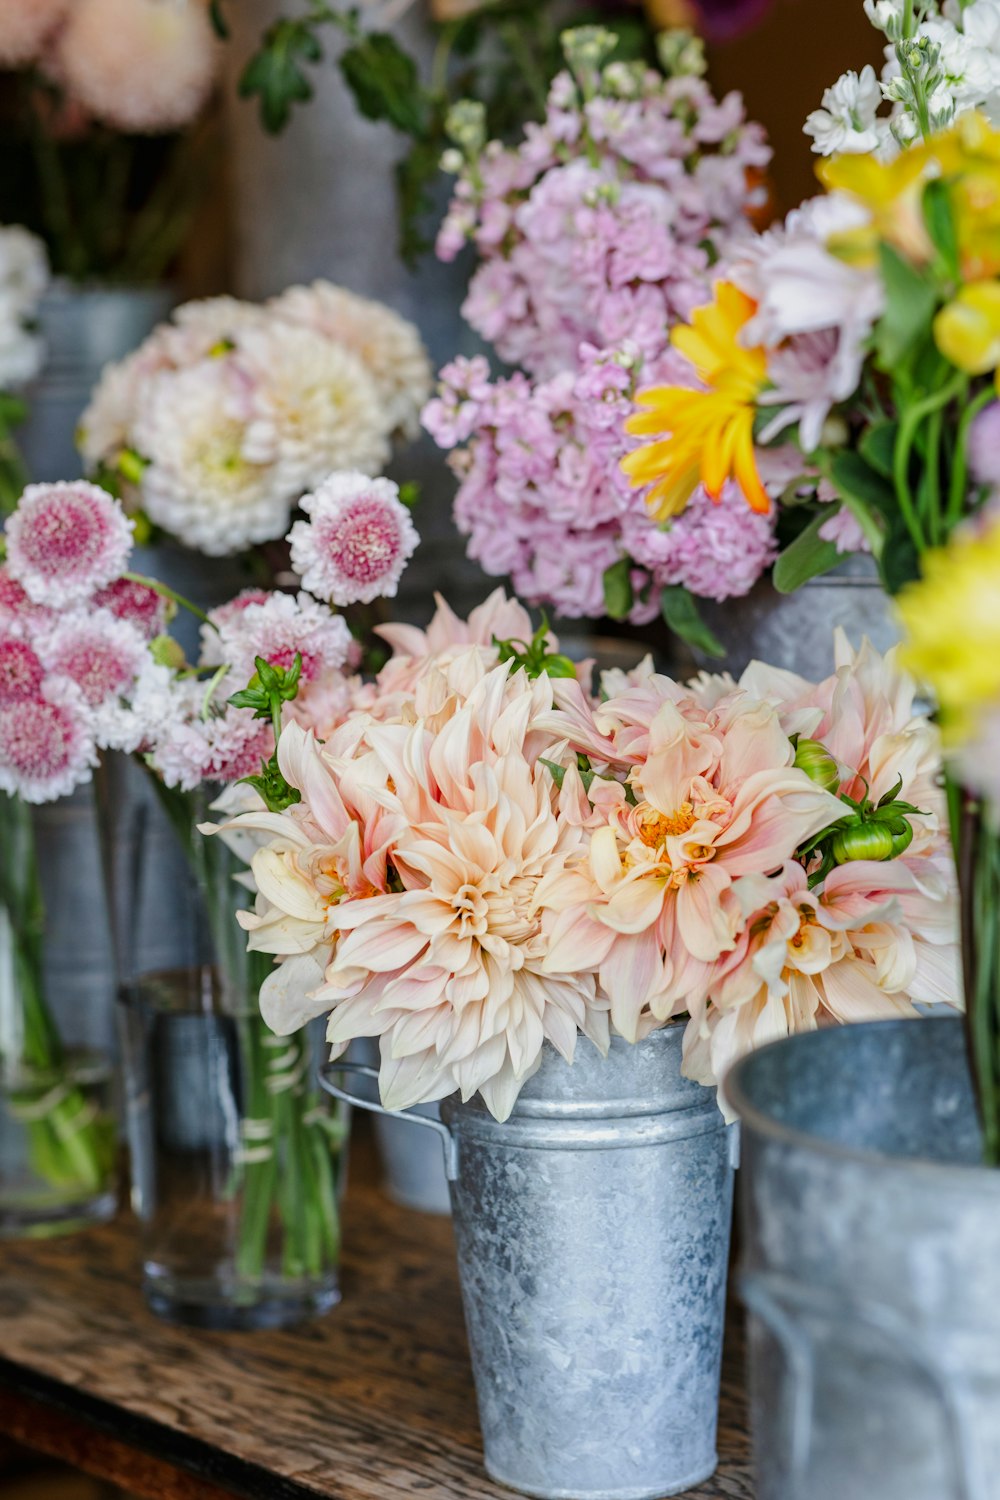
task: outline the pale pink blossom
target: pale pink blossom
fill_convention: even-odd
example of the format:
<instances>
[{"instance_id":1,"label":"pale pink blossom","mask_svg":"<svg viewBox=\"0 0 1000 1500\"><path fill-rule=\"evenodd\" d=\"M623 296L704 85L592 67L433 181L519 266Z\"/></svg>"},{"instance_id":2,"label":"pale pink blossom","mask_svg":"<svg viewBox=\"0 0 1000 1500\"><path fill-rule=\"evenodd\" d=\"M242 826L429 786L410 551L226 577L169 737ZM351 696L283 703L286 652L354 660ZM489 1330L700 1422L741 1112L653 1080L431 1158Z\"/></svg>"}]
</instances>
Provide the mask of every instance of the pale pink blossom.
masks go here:
<instances>
[{"instance_id":1,"label":"pale pink blossom","mask_svg":"<svg viewBox=\"0 0 1000 1500\"><path fill-rule=\"evenodd\" d=\"M97 760L89 712L76 686L66 679L51 676L43 684L37 697L0 708L0 790L30 803L44 803L66 795L89 780Z\"/></svg>"},{"instance_id":2,"label":"pale pink blossom","mask_svg":"<svg viewBox=\"0 0 1000 1500\"><path fill-rule=\"evenodd\" d=\"M115 129L132 133L164 133L186 127L205 106L214 81L217 63L217 47L205 5L199 0L74 0L47 64L68 93L95 117Z\"/></svg>"},{"instance_id":3,"label":"pale pink blossom","mask_svg":"<svg viewBox=\"0 0 1000 1500\"><path fill-rule=\"evenodd\" d=\"M69 8L70 0L9 0L0 9L0 67L11 69L23 67L37 59L49 37L58 26Z\"/></svg>"},{"instance_id":4,"label":"pale pink blossom","mask_svg":"<svg viewBox=\"0 0 1000 1500\"><path fill-rule=\"evenodd\" d=\"M81 481L28 485L6 527L7 559L11 577L20 584L33 602L60 607L85 601L96 590L112 582L125 569L132 545L132 523L126 518L119 503L97 486Z\"/></svg>"},{"instance_id":5,"label":"pale pink blossom","mask_svg":"<svg viewBox=\"0 0 1000 1500\"><path fill-rule=\"evenodd\" d=\"M354 470L332 474L313 494L305 495L299 504L310 520L295 522L289 535L292 565L307 588L316 597L341 606L352 603L369 603L379 597L394 597L405 565L420 541L407 509L399 499L399 487L387 479L373 479Z\"/></svg>"},{"instance_id":6,"label":"pale pink blossom","mask_svg":"<svg viewBox=\"0 0 1000 1500\"><path fill-rule=\"evenodd\" d=\"M43 633L37 639L38 650L47 672L67 678L76 684L86 704L93 709L126 694L148 658L146 639L134 626L115 617L110 611L97 609L72 613L62 617L50 632Z\"/></svg>"},{"instance_id":7,"label":"pale pink blossom","mask_svg":"<svg viewBox=\"0 0 1000 1500\"><path fill-rule=\"evenodd\" d=\"M841 506L819 527L819 535L823 540L835 542L838 553L845 554L852 554L871 551L870 543L854 514L845 506Z\"/></svg>"}]
</instances>

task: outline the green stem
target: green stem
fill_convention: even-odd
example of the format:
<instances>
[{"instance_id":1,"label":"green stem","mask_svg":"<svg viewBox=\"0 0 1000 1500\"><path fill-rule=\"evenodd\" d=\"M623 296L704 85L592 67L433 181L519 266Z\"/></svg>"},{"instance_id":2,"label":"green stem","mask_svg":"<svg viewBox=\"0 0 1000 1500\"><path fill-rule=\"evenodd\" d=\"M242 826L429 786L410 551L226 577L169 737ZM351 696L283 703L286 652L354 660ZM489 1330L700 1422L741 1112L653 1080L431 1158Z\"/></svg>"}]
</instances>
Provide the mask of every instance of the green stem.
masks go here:
<instances>
[{"instance_id":1,"label":"green stem","mask_svg":"<svg viewBox=\"0 0 1000 1500\"><path fill-rule=\"evenodd\" d=\"M194 604L188 599L165 584L151 577L130 571L126 571L122 576L126 579L149 588L161 596L175 603L206 624L212 624L207 613Z\"/></svg>"},{"instance_id":2,"label":"green stem","mask_svg":"<svg viewBox=\"0 0 1000 1500\"><path fill-rule=\"evenodd\" d=\"M927 425L927 436L924 457L924 473L920 496L923 514L932 545L938 545L942 539L943 519L940 506L940 464L943 421L943 413L940 408L930 414Z\"/></svg>"},{"instance_id":3,"label":"green stem","mask_svg":"<svg viewBox=\"0 0 1000 1500\"><path fill-rule=\"evenodd\" d=\"M996 396L994 388L991 384L963 407L957 429L950 484L947 515L947 525L949 530L961 520L963 515L967 488L968 466L967 450L969 430L976 417Z\"/></svg>"},{"instance_id":4,"label":"green stem","mask_svg":"<svg viewBox=\"0 0 1000 1500\"><path fill-rule=\"evenodd\" d=\"M940 389L904 409L895 444L893 467L894 484L903 519L919 554L927 549L927 539L920 520L909 480L909 468L915 442L922 422L930 415L946 407L960 392L966 377L958 372L955 377Z\"/></svg>"}]
</instances>

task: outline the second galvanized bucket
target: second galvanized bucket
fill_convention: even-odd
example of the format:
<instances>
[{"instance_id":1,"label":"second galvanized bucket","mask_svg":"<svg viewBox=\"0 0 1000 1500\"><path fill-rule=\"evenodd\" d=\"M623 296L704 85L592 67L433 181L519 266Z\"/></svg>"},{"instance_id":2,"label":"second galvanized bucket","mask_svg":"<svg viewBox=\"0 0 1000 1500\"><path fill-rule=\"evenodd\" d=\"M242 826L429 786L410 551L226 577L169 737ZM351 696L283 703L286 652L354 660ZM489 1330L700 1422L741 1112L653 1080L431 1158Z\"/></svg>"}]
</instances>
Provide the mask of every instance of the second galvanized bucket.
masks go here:
<instances>
[{"instance_id":1,"label":"second galvanized bucket","mask_svg":"<svg viewBox=\"0 0 1000 1500\"><path fill-rule=\"evenodd\" d=\"M727 1095L742 1118L743 1292L750 1311L751 1384L758 1500L1000 1500L1000 1172L981 1166L981 1141L960 1019L928 1019L854 1025L795 1036L744 1058L726 1081Z\"/></svg>"},{"instance_id":2,"label":"second galvanized bucket","mask_svg":"<svg viewBox=\"0 0 1000 1500\"><path fill-rule=\"evenodd\" d=\"M539 1071L525 1085L509 1120L498 1124L479 1101L444 1100L442 1114L463 1298L488 1471L493 1479L528 1494L554 1500L655 1500L696 1485L713 1473L732 1194L729 1140L713 1092L680 1077L682 1026L670 1026L634 1046L616 1038L606 1059L582 1039L572 1067L547 1045Z\"/></svg>"}]
</instances>

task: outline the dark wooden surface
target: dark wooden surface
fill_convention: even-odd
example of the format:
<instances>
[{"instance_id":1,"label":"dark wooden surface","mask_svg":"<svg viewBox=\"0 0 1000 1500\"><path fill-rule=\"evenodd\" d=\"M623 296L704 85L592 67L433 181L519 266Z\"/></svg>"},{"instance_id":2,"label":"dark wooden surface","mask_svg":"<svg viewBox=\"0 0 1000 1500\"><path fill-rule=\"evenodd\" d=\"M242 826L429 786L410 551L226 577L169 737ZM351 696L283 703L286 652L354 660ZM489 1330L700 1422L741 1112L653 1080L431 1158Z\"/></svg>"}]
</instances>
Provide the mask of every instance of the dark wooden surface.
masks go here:
<instances>
[{"instance_id":1,"label":"dark wooden surface","mask_svg":"<svg viewBox=\"0 0 1000 1500\"><path fill-rule=\"evenodd\" d=\"M346 1204L343 1303L323 1319L290 1332L245 1335L196 1332L168 1327L146 1311L138 1290L135 1230L129 1218L84 1235L47 1243L0 1243L0 1431L128 1488L143 1500L318 1500L511 1500L485 1477L448 1222L396 1208L357 1174ZM752 1500L739 1336L735 1324L729 1331L720 1428L721 1467L713 1480L691 1492L687 1500Z\"/></svg>"}]
</instances>

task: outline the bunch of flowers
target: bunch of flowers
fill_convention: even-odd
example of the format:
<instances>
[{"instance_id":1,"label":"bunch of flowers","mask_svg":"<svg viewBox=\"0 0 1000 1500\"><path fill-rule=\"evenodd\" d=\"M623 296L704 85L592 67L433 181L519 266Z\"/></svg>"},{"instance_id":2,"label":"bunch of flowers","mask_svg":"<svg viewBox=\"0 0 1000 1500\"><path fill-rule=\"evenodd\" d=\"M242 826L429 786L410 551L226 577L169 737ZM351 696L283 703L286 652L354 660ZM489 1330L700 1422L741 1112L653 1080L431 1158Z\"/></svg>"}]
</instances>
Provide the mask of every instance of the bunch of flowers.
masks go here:
<instances>
[{"instance_id":1,"label":"bunch of flowers","mask_svg":"<svg viewBox=\"0 0 1000 1500\"><path fill-rule=\"evenodd\" d=\"M430 369L416 329L389 309L323 282L296 288L261 306L223 297L183 305L130 356L106 369L80 424L79 446L91 473L113 472L130 510L141 508L152 522L188 546L211 555L229 554L285 535L293 508L334 470L379 471L388 458L393 435L411 435L430 384Z\"/></svg>"},{"instance_id":2,"label":"bunch of flowers","mask_svg":"<svg viewBox=\"0 0 1000 1500\"><path fill-rule=\"evenodd\" d=\"M1000 131L990 122L999 101L1000 9L992 0L945 6L870 0L865 9L889 39L899 73L888 89L896 103L891 140L869 138L864 115L818 172L828 192L729 260L708 304L673 334L674 349L688 360L685 379L640 393L632 433L655 440L624 460L635 485L645 485L660 511L682 513L701 476L732 477L751 506L761 504L763 471L773 442L799 449L799 462L825 479L824 503L801 510L799 534L776 564L776 582L788 591L836 564L843 549L871 551L887 592L896 595L926 572L926 583L906 597L903 612L916 640L910 658L936 694L944 728L968 746L954 758L952 777L970 780L968 791L952 785L948 806L962 865L970 1029L990 1162L1000 1163L1000 1025L995 1004L998 895L995 829L988 810L995 785L985 768L992 732L989 702L996 674L989 656L995 601L986 582L993 545L990 515L1000 477L997 455L1000 367Z\"/></svg>"},{"instance_id":3,"label":"bunch of flowers","mask_svg":"<svg viewBox=\"0 0 1000 1500\"><path fill-rule=\"evenodd\" d=\"M473 555L490 574L511 574L516 588L531 603L549 602L564 616L613 615L645 623L664 607L676 622L679 591L720 599L747 592L773 557L772 518L744 517L727 493L716 514L708 497L681 523L658 526L622 477L619 463L632 445L623 425L638 382L675 378L679 366L668 345L669 329L707 295L711 265L733 240L748 236L758 177L769 156L760 128L747 123L737 94L716 102L700 75L701 55L689 38L664 38L672 76L642 66L604 62L614 36L584 27L564 38L568 68L553 81L544 122L528 127L518 147L484 142L480 114L472 103L452 111L457 188L438 240L438 255L449 260L469 238L480 258L463 311L471 326L520 372L492 382L485 359L455 361L441 372L439 393L424 414L425 426L451 456L460 484L455 516Z\"/></svg>"},{"instance_id":4,"label":"bunch of flowers","mask_svg":"<svg viewBox=\"0 0 1000 1500\"><path fill-rule=\"evenodd\" d=\"M993 123L1000 123L1000 2L992 0L865 0L865 13L887 40L886 61L879 80L870 64L859 73L849 71L824 93L821 108L809 115L805 128L817 153L826 156L844 153L889 155L918 138L946 128L967 110L982 110ZM885 103L890 105L888 113L879 113Z\"/></svg>"},{"instance_id":5,"label":"bunch of flowers","mask_svg":"<svg viewBox=\"0 0 1000 1500\"><path fill-rule=\"evenodd\" d=\"M720 677L682 686L645 668L594 697L538 631L532 642L470 641L449 613L439 615L427 637L401 630L394 658L324 741L301 723L284 728L277 751L281 796L272 811L244 813L215 831L255 835L256 909L243 917L251 948L281 959L260 992L264 1018L282 1035L327 1012L335 1057L357 1036L380 1037L382 1099L391 1108L478 1090L497 1119L507 1117L548 1041L571 1062L579 1033L605 1050L611 1028L631 1041L687 1013L686 1068L698 1080L714 1082L737 1053L790 1030L865 1018L914 1014L913 1002L953 1001L956 953L946 834L941 827L936 731L912 708L913 689L892 658L840 644L837 674L817 686L755 664L739 685ZM517 606L496 600L491 625Z\"/></svg>"},{"instance_id":6,"label":"bunch of flowers","mask_svg":"<svg viewBox=\"0 0 1000 1500\"><path fill-rule=\"evenodd\" d=\"M274 752L273 726L255 722L228 701L257 671L256 662L286 672L296 665L297 713L335 714L349 704L357 652L347 625L328 603L348 604L393 592L418 539L407 510L390 482L350 473L333 476L304 502L312 520L294 528L295 556L310 582L298 595L250 590L205 617L200 660L188 665L175 642L164 633L175 604L170 589L128 572L133 530L118 501L88 482L29 486L6 528L7 561L0 570L0 789L34 803L56 799L89 780L101 749L137 752L167 786L186 793L206 782L224 785L257 772Z\"/></svg>"}]
</instances>

